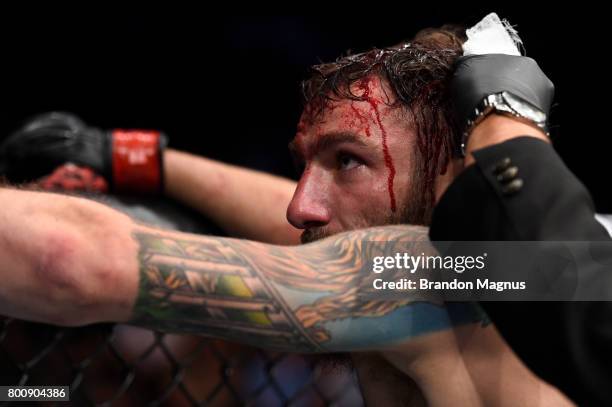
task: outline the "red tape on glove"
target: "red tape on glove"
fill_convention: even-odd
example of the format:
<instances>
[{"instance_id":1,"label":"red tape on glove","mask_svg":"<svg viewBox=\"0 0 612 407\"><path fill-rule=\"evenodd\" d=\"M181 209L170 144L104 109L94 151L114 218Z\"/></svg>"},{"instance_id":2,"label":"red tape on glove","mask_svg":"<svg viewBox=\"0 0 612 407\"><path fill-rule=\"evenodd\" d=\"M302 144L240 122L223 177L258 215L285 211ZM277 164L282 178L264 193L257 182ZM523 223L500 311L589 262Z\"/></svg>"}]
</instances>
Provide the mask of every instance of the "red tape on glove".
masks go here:
<instances>
[{"instance_id":1,"label":"red tape on glove","mask_svg":"<svg viewBox=\"0 0 612 407\"><path fill-rule=\"evenodd\" d=\"M156 131L140 130L117 130L112 131L112 167L113 187L115 191L142 194L160 193L162 180L159 141L160 133Z\"/></svg>"}]
</instances>

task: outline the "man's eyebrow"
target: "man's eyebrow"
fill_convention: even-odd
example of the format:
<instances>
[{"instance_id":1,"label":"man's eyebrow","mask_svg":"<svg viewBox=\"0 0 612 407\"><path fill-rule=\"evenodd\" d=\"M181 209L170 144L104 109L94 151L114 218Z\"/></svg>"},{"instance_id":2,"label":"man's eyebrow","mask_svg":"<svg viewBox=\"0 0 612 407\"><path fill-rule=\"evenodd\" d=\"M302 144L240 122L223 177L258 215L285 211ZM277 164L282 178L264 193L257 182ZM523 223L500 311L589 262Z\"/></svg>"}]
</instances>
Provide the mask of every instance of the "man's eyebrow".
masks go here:
<instances>
[{"instance_id":1,"label":"man's eyebrow","mask_svg":"<svg viewBox=\"0 0 612 407\"><path fill-rule=\"evenodd\" d=\"M328 132L330 133L325 133L318 136L316 141L311 148L309 152L311 155L315 155L319 152L339 144L346 143L350 143L355 144L361 147L369 147L370 145L363 140L365 136L350 132ZM289 149L292 155L297 158L303 159L304 153L299 147L295 140L294 140L289 143Z\"/></svg>"}]
</instances>

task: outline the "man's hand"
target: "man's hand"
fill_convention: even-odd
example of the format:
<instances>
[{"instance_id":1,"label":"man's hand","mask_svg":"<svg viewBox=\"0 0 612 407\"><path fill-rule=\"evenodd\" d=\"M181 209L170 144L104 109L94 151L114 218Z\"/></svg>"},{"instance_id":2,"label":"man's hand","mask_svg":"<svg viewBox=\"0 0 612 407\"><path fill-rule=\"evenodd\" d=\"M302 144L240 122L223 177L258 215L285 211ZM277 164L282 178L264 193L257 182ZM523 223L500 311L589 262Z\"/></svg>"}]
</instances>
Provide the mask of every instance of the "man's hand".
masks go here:
<instances>
[{"instance_id":1,"label":"man's hand","mask_svg":"<svg viewBox=\"0 0 612 407\"><path fill-rule=\"evenodd\" d=\"M532 58L499 54L488 54L486 55L473 55L460 58L456 65L451 84L451 90L457 123L467 132L466 158L465 165L472 163L471 151L504 141L514 137L526 135L546 139L546 134L534 124L526 120L503 115L490 115L477 126L469 129L468 122L473 119L475 109L487 96L502 92L508 92L535 107L548 117L554 94L554 86Z\"/></svg>"},{"instance_id":2,"label":"man's hand","mask_svg":"<svg viewBox=\"0 0 612 407\"><path fill-rule=\"evenodd\" d=\"M0 171L10 179L16 181L30 181L48 175L61 165L69 163L88 167L105 178L113 191L136 193L159 193L162 188L162 152L166 142L165 136L157 131L133 130L116 130L107 131L88 126L76 116L65 113L52 112L38 116L28 122L0 145Z\"/></svg>"}]
</instances>

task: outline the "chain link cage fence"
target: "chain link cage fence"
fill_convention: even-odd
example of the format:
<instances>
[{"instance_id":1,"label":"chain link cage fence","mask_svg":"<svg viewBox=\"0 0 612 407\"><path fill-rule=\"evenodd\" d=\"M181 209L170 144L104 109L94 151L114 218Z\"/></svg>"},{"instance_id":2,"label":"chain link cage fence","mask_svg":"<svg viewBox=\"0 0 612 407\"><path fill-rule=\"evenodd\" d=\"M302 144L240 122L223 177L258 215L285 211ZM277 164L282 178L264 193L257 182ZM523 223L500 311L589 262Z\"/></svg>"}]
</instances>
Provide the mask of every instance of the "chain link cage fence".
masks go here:
<instances>
[{"instance_id":1,"label":"chain link cage fence","mask_svg":"<svg viewBox=\"0 0 612 407\"><path fill-rule=\"evenodd\" d=\"M75 328L65 328L4 318L0 322L0 382L4 385L70 385L70 405L81 406L278 406L356 406L363 405L355 374L347 367L328 367L315 356L272 352L190 335L164 334L130 326L106 324ZM42 402L37 405L66 405L65 402Z\"/></svg>"}]
</instances>

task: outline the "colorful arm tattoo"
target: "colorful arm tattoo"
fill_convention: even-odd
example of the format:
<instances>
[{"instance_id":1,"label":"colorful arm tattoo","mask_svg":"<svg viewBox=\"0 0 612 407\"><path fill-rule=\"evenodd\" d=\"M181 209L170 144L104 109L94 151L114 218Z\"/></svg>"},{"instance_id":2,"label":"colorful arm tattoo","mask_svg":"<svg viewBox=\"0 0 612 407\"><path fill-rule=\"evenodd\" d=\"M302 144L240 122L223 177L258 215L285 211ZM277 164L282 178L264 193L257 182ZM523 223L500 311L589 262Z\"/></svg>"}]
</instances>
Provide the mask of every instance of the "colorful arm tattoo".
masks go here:
<instances>
[{"instance_id":1,"label":"colorful arm tattoo","mask_svg":"<svg viewBox=\"0 0 612 407\"><path fill-rule=\"evenodd\" d=\"M374 299L372 283L375 276L365 263L372 241L383 242L392 251L393 241L404 246L409 242L418 253L432 250L427 239L427 229L420 227L392 226L343 233L308 245L290 247L268 245L244 240L148 231L138 231L134 235L139 245L140 287L132 323L163 331L201 334L273 349L304 352L322 352L373 349L425 333L447 328L458 323L482 320L482 315L477 307L466 303L458 309L459 320L450 318L447 306L408 298L399 300Z\"/></svg>"}]
</instances>

